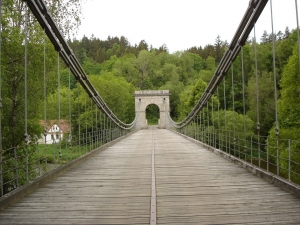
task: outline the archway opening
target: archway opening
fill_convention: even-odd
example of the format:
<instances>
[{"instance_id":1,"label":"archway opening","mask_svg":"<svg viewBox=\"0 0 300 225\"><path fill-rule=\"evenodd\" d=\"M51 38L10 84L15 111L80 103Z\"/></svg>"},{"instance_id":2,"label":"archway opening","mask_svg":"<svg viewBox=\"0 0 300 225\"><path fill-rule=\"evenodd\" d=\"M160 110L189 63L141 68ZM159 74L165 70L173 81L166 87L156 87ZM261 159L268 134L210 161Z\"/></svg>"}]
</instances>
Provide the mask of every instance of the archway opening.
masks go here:
<instances>
[{"instance_id":1,"label":"archway opening","mask_svg":"<svg viewBox=\"0 0 300 225\"><path fill-rule=\"evenodd\" d=\"M159 124L160 112L159 107L155 104L151 104L147 106L146 111L146 117L148 124L148 125L152 126L150 125L157 125Z\"/></svg>"}]
</instances>

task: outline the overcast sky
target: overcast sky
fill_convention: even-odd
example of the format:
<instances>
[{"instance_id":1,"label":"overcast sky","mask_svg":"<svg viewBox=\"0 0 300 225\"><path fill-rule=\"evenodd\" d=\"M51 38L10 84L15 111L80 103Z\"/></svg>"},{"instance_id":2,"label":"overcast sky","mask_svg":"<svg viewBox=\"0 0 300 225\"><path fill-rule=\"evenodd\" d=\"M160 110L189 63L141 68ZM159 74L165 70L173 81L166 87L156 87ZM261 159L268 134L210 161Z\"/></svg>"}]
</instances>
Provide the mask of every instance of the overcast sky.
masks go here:
<instances>
[{"instance_id":1,"label":"overcast sky","mask_svg":"<svg viewBox=\"0 0 300 225\"><path fill-rule=\"evenodd\" d=\"M141 40L145 40L149 44L156 48L166 44L170 53L182 50L195 46L204 46L208 44L213 44L217 36L220 35L221 40L230 42L249 4L249 0L153 0L88 0L83 6L83 15L82 24L79 29L77 39L81 39L84 35L88 37L94 36L102 40L106 40L108 36L125 36L131 45L138 44ZM284 32L286 26L293 30L297 26L295 0L272 0L274 21L274 29L276 33L280 31ZM256 30L258 40L260 38L264 30L271 34L271 27L270 0L257 23Z\"/></svg>"}]
</instances>

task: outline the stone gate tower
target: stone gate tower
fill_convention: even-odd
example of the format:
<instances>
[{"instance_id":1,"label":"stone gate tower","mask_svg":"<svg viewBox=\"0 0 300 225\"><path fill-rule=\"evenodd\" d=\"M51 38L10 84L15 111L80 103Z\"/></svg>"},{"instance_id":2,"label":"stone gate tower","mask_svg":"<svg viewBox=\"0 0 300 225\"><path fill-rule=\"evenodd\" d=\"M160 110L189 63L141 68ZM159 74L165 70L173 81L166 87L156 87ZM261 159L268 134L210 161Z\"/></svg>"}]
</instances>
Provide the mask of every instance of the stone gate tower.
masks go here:
<instances>
[{"instance_id":1,"label":"stone gate tower","mask_svg":"<svg viewBox=\"0 0 300 225\"><path fill-rule=\"evenodd\" d=\"M167 129L170 128L170 122L169 118L170 108L169 98L170 94L169 95L169 90L145 90L143 91L135 91L135 112L139 114L138 119L136 123L136 128L138 129L147 128L148 124L146 118L146 109L148 105L153 104L157 105L159 109L160 113L159 112L160 117L158 123L158 127L163 129Z\"/></svg>"}]
</instances>

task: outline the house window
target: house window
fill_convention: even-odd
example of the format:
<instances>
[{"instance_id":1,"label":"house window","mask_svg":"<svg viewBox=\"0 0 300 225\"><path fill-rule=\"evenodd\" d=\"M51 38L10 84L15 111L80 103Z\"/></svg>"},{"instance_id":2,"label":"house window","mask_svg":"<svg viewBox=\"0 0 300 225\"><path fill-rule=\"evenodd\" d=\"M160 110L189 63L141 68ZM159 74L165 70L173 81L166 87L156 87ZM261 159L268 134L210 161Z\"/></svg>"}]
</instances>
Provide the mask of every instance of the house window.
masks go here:
<instances>
[{"instance_id":1,"label":"house window","mask_svg":"<svg viewBox=\"0 0 300 225\"><path fill-rule=\"evenodd\" d=\"M54 140L54 136L55 135L51 134L51 140Z\"/></svg>"},{"instance_id":2,"label":"house window","mask_svg":"<svg viewBox=\"0 0 300 225\"><path fill-rule=\"evenodd\" d=\"M56 139L59 139L59 134L56 134Z\"/></svg>"}]
</instances>

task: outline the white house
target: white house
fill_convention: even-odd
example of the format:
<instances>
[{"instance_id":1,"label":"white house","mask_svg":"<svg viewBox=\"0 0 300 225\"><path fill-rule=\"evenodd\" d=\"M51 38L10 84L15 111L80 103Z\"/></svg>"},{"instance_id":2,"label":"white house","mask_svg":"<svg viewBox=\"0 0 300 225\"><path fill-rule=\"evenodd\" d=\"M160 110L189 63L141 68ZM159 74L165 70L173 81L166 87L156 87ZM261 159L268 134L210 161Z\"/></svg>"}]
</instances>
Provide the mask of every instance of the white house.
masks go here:
<instances>
[{"instance_id":1,"label":"white house","mask_svg":"<svg viewBox=\"0 0 300 225\"><path fill-rule=\"evenodd\" d=\"M64 138L64 135L68 135L70 132L70 126L67 120L60 120L59 122L56 120L51 120L47 121L46 126L45 125L44 121L40 121L40 123L44 128L45 126L47 131L46 136L45 138L44 132L41 136L43 136L37 141L41 144L45 144L45 140L46 142L46 144L50 144L57 143Z\"/></svg>"}]
</instances>

